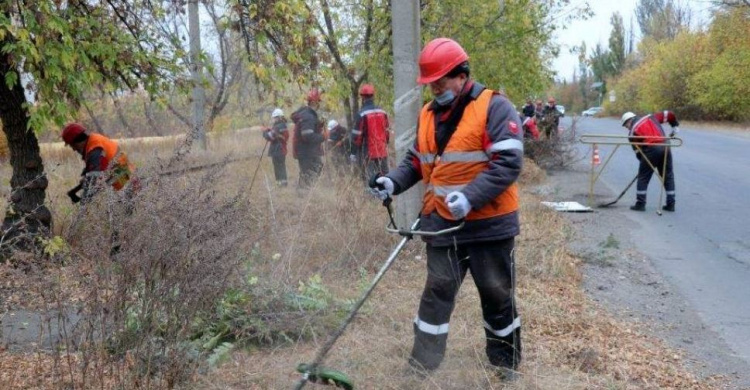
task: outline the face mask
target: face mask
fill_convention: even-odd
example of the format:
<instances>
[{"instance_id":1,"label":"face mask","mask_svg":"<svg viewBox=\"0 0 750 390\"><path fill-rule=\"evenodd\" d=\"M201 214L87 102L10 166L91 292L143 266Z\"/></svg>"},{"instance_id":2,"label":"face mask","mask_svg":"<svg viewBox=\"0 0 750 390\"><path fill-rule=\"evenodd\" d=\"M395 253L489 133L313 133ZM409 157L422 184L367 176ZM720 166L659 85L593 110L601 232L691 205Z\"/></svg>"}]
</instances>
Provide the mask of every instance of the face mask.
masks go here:
<instances>
[{"instance_id":1,"label":"face mask","mask_svg":"<svg viewBox=\"0 0 750 390\"><path fill-rule=\"evenodd\" d=\"M435 100L439 106L446 106L450 104L455 98L455 96L452 90L449 89L445 91L442 94L435 96Z\"/></svg>"}]
</instances>

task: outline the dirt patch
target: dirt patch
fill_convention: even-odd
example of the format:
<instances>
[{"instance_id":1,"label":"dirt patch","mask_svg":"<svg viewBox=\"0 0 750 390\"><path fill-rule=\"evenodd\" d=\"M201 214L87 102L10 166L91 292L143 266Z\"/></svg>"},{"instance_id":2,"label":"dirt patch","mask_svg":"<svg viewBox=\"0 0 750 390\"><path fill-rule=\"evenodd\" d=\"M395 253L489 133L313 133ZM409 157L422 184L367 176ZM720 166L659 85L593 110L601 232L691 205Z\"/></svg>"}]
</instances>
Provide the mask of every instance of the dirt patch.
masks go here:
<instances>
[{"instance_id":1,"label":"dirt patch","mask_svg":"<svg viewBox=\"0 0 750 390\"><path fill-rule=\"evenodd\" d=\"M671 284L657 271L647 255L640 252L629 234L640 225L627 217L628 207L634 200L626 197L609 209L598 209L593 213L567 213L566 218L574 229L573 240L568 244L573 255L583 260L583 287L587 294L605 307L619 319L630 324L641 333L652 334L664 340L671 346L685 353L681 358L687 367L701 377L721 376L729 381L728 388L750 388L750 374L746 363L733 355L721 337L710 329ZM588 171L581 169L550 172L546 183L535 188L534 192L555 201L577 201L586 205L587 195L580 191L588 186ZM617 193L598 184L594 201L615 199Z\"/></svg>"}]
</instances>

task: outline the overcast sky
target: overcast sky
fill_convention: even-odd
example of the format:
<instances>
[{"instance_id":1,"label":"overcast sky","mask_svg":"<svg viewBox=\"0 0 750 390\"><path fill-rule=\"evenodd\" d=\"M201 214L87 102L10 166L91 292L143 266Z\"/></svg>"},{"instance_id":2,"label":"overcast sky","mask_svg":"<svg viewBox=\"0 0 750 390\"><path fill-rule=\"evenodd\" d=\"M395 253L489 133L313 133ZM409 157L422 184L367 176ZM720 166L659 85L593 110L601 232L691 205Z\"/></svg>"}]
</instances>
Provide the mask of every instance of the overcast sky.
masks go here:
<instances>
[{"instance_id":1,"label":"overcast sky","mask_svg":"<svg viewBox=\"0 0 750 390\"><path fill-rule=\"evenodd\" d=\"M568 52L573 46L585 41L590 54L590 49L600 42L606 49L611 30L610 17L615 12L619 12L623 16L626 32L629 31L631 16L636 32L636 43L639 37L639 32L637 22L634 17L634 10L638 0L588 0L589 5L594 12L594 16L584 21L575 21L565 30L557 32L557 42L561 45L560 55L553 63L553 68L557 73L558 78L572 79L572 75L578 64L577 55ZM693 24L697 25L706 20L708 12L711 7L709 0L692 0L686 2L691 8L693 12ZM582 4L585 0L574 0L570 2L574 7Z\"/></svg>"},{"instance_id":2,"label":"overcast sky","mask_svg":"<svg viewBox=\"0 0 750 390\"><path fill-rule=\"evenodd\" d=\"M614 1L604 0L590 0L589 5L595 14L587 20L574 22L565 30L557 32L557 41L560 45L560 55L553 63L554 69L557 73L557 77L571 80L574 69L577 69L578 61L577 55L569 52L572 47L585 41L589 50L598 43L608 47L608 40L611 30L610 17L615 12L619 12L623 17L626 29L629 29L630 18L634 13L635 6L638 0L618 0ZM573 4L578 4L583 2L574 0ZM633 21L637 27L637 21Z\"/></svg>"}]
</instances>

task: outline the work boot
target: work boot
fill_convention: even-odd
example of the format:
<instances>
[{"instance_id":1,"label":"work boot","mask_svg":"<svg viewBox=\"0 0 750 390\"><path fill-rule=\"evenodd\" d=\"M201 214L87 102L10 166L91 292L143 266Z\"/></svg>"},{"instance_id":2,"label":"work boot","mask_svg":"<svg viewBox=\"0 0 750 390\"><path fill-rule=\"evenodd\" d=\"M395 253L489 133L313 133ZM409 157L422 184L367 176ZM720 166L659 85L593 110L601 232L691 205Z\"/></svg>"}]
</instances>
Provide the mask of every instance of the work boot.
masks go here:
<instances>
[{"instance_id":1,"label":"work boot","mask_svg":"<svg viewBox=\"0 0 750 390\"><path fill-rule=\"evenodd\" d=\"M406 373L415 377L419 379L419 380L423 380L432 374L433 370L425 368L422 364L412 357L408 358L408 365L406 369Z\"/></svg>"},{"instance_id":2,"label":"work boot","mask_svg":"<svg viewBox=\"0 0 750 390\"><path fill-rule=\"evenodd\" d=\"M636 202L632 207L631 205L630 210L637 211L645 211L645 203L640 203Z\"/></svg>"},{"instance_id":3,"label":"work boot","mask_svg":"<svg viewBox=\"0 0 750 390\"><path fill-rule=\"evenodd\" d=\"M514 382L519 379L519 375L518 371L508 367L499 366L496 370L498 377L504 382Z\"/></svg>"},{"instance_id":4,"label":"work boot","mask_svg":"<svg viewBox=\"0 0 750 390\"><path fill-rule=\"evenodd\" d=\"M675 206L673 202L672 204L668 204L663 207L662 210L670 212L674 212L675 210Z\"/></svg>"},{"instance_id":5,"label":"work boot","mask_svg":"<svg viewBox=\"0 0 750 390\"><path fill-rule=\"evenodd\" d=\"M113 257L115 256L121 252L121 246L120 244L116 244L111 247L109 255L111 256L109 257Z\"/></svg>"}]
</instances>

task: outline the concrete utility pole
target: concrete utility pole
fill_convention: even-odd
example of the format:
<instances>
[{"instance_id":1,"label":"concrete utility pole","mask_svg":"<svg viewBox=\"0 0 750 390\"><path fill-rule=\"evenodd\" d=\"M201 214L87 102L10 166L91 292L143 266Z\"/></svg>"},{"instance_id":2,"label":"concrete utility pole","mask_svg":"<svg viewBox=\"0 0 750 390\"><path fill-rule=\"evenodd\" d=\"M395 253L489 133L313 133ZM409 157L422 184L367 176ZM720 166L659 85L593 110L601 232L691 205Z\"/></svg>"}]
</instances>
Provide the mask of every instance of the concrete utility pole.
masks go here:
<instances>
[{"instance_id":1,"label":"concrete utility pole","mask_svg":"<svg viewBox=\"0 0 750 390\"><path fill-rule=\"evenodd\" d=\"M190 60L191 77L193 82L192 98L193 100L193 131L192 136L202 150L207 149L204 125L205 93L203 88L202 65L200 57L201 50L199 9L198 0L189 0L188 6L189 30Z\"/></svg>"},{"instance_id":2,"label":"concrete utility pole","mask_svg":"<svg viewBox=\"0 0 750 390\"><path fill-rule=\"evenodd\" d=\"M394 110L396 135L395 140L397 163L402 161L407 151L413 144L416 137L416 128L417 120L422 104L421 88L416 81L419 72L418 67L418 57L421 50L420 27L420 15L419 0L400 0L392 2L393 56L393 65L395 92ZM420 183L396 198L396 222L399 227L405 228L411 225L421 209L422 197L425 187Z\"/></svg>"}]
</instances>

